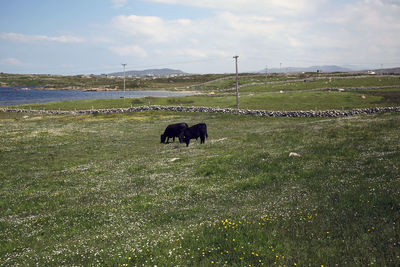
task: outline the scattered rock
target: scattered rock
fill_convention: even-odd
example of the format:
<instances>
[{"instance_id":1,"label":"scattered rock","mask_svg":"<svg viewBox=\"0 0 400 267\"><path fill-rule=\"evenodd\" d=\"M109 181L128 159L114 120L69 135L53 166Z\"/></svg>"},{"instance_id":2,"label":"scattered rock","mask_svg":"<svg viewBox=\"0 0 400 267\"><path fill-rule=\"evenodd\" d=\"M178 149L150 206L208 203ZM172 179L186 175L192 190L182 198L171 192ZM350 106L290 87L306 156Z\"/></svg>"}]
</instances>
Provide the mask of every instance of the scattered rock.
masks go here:
<instances>
[{"instance_id":1,"label":"scattered rock","mask_svg":"<svg viewBox=\"0 0 400 267\"><path fill-rule=\"evenodd\" d=\"M293 152L290 152L289 155L289 157L300 157L301 155L297 153Z\"/></svg>"},{"instance_id":2,"label":"scattered rock","mask_svg":"<svg viewBox=\"0 0 400 267\"><path fill-rule=\"evenodd\" d=\"M220 139L215 140L211 140L211 144L212 143L222 142L228 138L225 137Z\"/></svg>"}]
</instances>

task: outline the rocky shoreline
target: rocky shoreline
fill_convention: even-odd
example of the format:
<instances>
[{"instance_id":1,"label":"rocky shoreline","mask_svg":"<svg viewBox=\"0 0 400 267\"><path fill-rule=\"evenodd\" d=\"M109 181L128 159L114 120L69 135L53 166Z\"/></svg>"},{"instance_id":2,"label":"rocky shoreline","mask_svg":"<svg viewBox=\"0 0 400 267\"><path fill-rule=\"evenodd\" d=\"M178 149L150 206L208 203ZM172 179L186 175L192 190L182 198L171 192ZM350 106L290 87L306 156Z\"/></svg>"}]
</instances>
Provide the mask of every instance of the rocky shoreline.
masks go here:
<instances>
[{"instance_id":1,"label":"rocky shoreline","mask_svg":"<svg viewBox=\"0 0 400 267\"><path fill-rule=\"evenodd\" d=\"M0 112L30 113L37 114L64 115L74 115L95 114L118 113L125 113L147 111L164 111L187 112L216 113L226 114L249 115L268 117L345 117L364 114L371 114L393 112L400 112L400 107L381 107L346 110L305 111L276 111L256 110L242 109L238 110L229 108L196 107L171 106L141 106L137 107L125 108L101 109L79 110L72 111L52 110L15 109L11 108L0 108Z\"/></svg>"}]
</instances>

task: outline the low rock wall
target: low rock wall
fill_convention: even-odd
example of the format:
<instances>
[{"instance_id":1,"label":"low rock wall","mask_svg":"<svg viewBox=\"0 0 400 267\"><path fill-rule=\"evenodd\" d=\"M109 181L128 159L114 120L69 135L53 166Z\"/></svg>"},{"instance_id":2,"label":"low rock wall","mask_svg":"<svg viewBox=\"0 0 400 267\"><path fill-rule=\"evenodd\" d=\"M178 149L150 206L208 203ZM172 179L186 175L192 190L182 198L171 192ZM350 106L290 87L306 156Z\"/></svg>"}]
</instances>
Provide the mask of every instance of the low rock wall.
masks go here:
<instances>
[{"instance_id":1,"label":"low rock wall","mask_svg":"<svg viewBox=\"0 0 400 267\"><path fill-rule=\"evenodd\" d=\"M79 110L75 111L49 110L16 109L10 108L0 108L0 112L32 113L37 114L66 115L100 114L113 113L124 113L146 111L164 111L187 112L217 113L245 115L252 115L270 117L344 117L362 114L369 114L393 112L400 112L400 107L381 107L346 110L307 111L277 111L255 110L241 109L239 110L227 108L197 107L169 106L141 106L139 107L106 109Z\"/></svg>"}]
</instances>

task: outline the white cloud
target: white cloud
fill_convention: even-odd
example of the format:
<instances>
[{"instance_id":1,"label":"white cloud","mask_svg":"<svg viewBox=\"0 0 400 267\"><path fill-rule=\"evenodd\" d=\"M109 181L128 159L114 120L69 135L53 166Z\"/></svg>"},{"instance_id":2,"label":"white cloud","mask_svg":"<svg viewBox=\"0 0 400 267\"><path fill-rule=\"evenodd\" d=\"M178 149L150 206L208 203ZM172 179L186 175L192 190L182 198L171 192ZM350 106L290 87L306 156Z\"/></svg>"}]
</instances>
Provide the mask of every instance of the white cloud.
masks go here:
<instances>
[{"instance_id":1,"label":"white cloud","mask_svg":"<svg viewBox=\"0 0 400 267\"><path fill-rule=\"evenodd\" d=\"M1 65L16 66L21 66L24 64L21 61L15 58L3 58L5 59L1 59L0 62Z\"/></svg>"},{"instance_id":2,"label":"white cloud","mask_svg":"<svg viewBox=\"0 0 400 267\"><path fill-rule=\"evenodd\" d=\"M128 0L112 0L113 4L114 4L114 8L121 8L126 5L127 1Z\"/></svg>"},{"instance_id":3,"label":"white cloud","mask_svg":"<svg viewBox=\"0 0 400 267\"><path fill-rule=\"evenodd\" d=\"M140 46L134 45L128 45L126 46L116 46L110 47L110 50L116 54L122 56L132 56L143 57L147 56L147 52L142 48Z\"/></svg>"},{"instance_id":4,"label":"white cloud","mask_svg":"<svg viewBox=\"0 0 400 267\"><path fill-rule=\"evenodd\" d=\"M112 25L119 35L118 42L120 47L124 47L127 43L146 48L146 56L154 62L171 62L204 60L220 58L229 61L234 54L239 54L242 68L249 70L263 69L267 63L270 67L279 66L280 61L286 65L345 64L355 64L359 62L400 61L400 55L400 18L400 6L393 0L358 0L340 1L322 0L318 1L306 0L295 1L269 0L264 1L214 0L194 1L172 0L146 0L153 2L212 9L212 13L203 13L206 15L193 18L190 14L174 19L154 16L122 15L114 18ZM129 55L143 56L140 50L132 49Z\"/></svg>"},{"instance_id":5,"label":"white cloud","mask_svg":"<svg viewBox=\"0 0 400 267\"><path fill-rule=\"evenodd\" d=\"M290 46L298 46L300 42L289 34L290 30L272 17L266 16L245 15L237 16L230 12L217 12L214 16L197 19L174 19L170 20L159 17L149 16L118 16L113 21L113 25L120 34L120 45L109 49L120 56L130 56L143 57L144 53L135 46L146 47L147 57L152 62L194 62L194 66L198 67L202 64L211 64L197 62L208 62L212 60L219 63L207 68L207 72L218 72L221 66L232 60L232 56L239 53L241 58L262 56L270 47L276 47L280 46L284 49L286 44ZM136 45L124 47L128 43ZM259 69L253 66L251 70ZM283 37L282 32L287 32ZM290 28L296 28L295 24Z\"/></svg>"},{"instance_id":6,"label":"white cloud","mask_svg":"<svg viewBox=\"0 0 400 267\"><path fill-rule=\"evenodd\" d=\"M169 20L165 20L159 17L151 16L138 16L134 15L128 16L120 16L114 18L113 23L114 27L121 31L129 36L133 37L141 41L157 42L158 43L169 42L172 40L177 39L181 35L184 28L191 27L191 21L187 19Z\"/></svg>"},{"instance_id":7,"label":"white cloud","mask_svg":"<svg viewBox=\"0 0 400 267\"><path fill-rule=\"evenodd\" d=\"M313 8L315 1L309 0L298 0L294 1L290 0L265 0L261 1L257 0L249 0L245 1L241 0L204 0L198 1L176 0L148 0L146 1L167 4L181 5L197 7L236 12L258 14L262 14L279 11L283 13L295 13L304 11Z\"/></svg>"},{"instance_id":8,"label":"white cloud","mask_svg":"<svg viewBox=\"0 0 400 267\"><path fill-rule=\"evenodd\" d=\"M340 42L345 55L341 60L353 61L354 60L361 61L361 60L373 62L386 61L396 61L400 60L400 35L397 33L400 32L400 21L399 17L400 11L400 5L395 5L393 0L358 0L349 2L340 8L336 8L330 9L320 21L324 27L325 31L315 31L313 39L323 38L328 42L339 44Z\"/></svg>"},{"instance_id":9,"label":"white cloud","mask_svg":"<svg viewBox=\"0 0 400 267\"><path fill-rule=\"evenodd\" d=\"M209 56L206 51L197 49L189 48L185 48L183 49L178 49L174 51L170 51L172 52L172 54L180 56L187 56L191 58L205 58L208 56Z\"/></svg>"},{"instance_id":10,"label":"white cloud","mask_svg":"<svg viewBox=\"0 0 400 267\"><path fill-rule=\"evenodd\" d=\"M162 49L170 49L174 51L180 50L197 57L202 57L213 54L216 51L228 51L232 52L232 49L237 51L240 44L249 47L254 46L254 40L263 43L274 43L287 41L289 43L295 43L295 38L287 35L297 27L298 23L292 25L291 23L283 24L271 17L265 16L244 15L238 16L230 12L220 12L211 17L193 20L185 19L167 20L160 17L150 16L118 16L113 21L114 27L123 34L127 36L127 41L134 42L143 46L150 47L162 46ZM281 36L284 31L285 35ZM160 47L156 48L160 51Z\"/></svg>"},{"instance_id":11,"label":"white cloud","mask_svg":"<svg viewBox=\"0 0 400 267\"><path fill-rule=\"evenodd\" d=\"M29 43L32 42L47 42L68 43L81 43L85 41L84 39L78 37L61 35L63 36L61 36L51 37L43 35L30 35L14 33L0 33L0 40Z\"/></svg>"},{"instance_id":12,"label":"white cloud","mask_svg":"<svg viewBox=\"0 0 400 267\"><path fill-rule=\"evenodd\" d=\"M249 71L279 66L280 61L285 66L295 65L338 64L400 62L400 0L274 0L201 0L197 1L177 0L138 0L136 4L131 0L111 0L105 5L123 10L111 10L109 14L118 14L104 26L101 21L91 21L78 30L62 28L53 35L45 29L37 28L37 35L28 34L29 28L18 33L0 32L0 42L2 46L2 55L1 64L16 65L33 61L39 62L44 60L43 54L50 44L52 49L63 51L47 61L59 61L58 57L69 62L75 57L83 64L89 65L91 61L108 62L113 61L116 56L134 58L134 62L140 66L146 66L178 62L194 62L192 71L231 71L232 55L239 54L240 69ZM65 44L78 44L67 50ZM14 54L16 46L22 53ZM215 60L215 64L206 63ZM18 59L10 57L16 55ZM132 67L133 63L127 62Z\"/></svg>"}]
</instances>

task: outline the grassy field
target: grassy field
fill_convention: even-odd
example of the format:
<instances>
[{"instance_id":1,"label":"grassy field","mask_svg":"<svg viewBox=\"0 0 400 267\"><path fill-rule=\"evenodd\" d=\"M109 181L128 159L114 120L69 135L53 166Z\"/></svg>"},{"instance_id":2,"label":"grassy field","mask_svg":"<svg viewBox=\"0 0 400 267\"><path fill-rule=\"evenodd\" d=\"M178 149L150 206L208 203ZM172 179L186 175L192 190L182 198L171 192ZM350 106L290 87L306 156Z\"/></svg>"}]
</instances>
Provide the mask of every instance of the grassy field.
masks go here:
<instances>
[{"instance_id":1,"label":"grassy field","mask_svg":"<svg viewBox=\"0 0 400 267\"><path fill-rule=\"evenodd\" d=\"M86 266L90 265L113 266L330 266L400 266L400 134L400 114L392 113L336 118L271 118L222 114L159 112L147 111L127 114L65 115L44 115L0 112L0 266ZM240 93L240 108L278 110L348 109L378 106L400 106L400 80L396 76L337 78L295 82L300 76L291 77L254 75L242 75ZM232 93L216 90L230 88L234 78L212 75L184 80L160 80L158 85L167 84L173 86L203 83L197 90L204 95L185 97L71 101L18 106L23 108L63 110L109 108L152 105L235 107L236 99ZM160 144L160 135L167 125L176 122L186 122L191 125L201 122L207 123L209 137L202 146L194 140L189 147L178 143ZM364 87L360 90L330 91L308 91L314 89ZM255 85L266 81L283 83ZM298 156L289 156L292 151ZM392 86L384 89L379 86Z\"/></svg>"},{"instance_id":2,"label":"grassy field","mask_svg":"<svg viewBox=\"0 0 400 267\"><path fill-rule=\"evenodd\" d=\"M98 76L76 75L72 76L52 75L30 74L12 74L0 73L0 83L9 87L17 86L26 87L35 86L60 89L69 89L73 88L79 90L95 88L107 88L111 89L118 88L120 91L123 87L123 77L108 78L104 76ZM205 75L193 75L164 78L151 79L147 78L126 77L126 90L138 90L161 89L166 89L170 90L179 87L183 89L188 86L195 84L199 84L217 79L231 76L232 75L216 74L209 74Z\"/></svg>"},{"instance_id":3,"label":"grassy field","mask_svg":"<svg viewBox=\"0 0 400 267\"><path fill-rule=\"evenodd\" d=\"M306 110L347 109L389 106L400 106L400 80L398 76L379 76L367 77L363 76L345 77L331 77L304 82L303 80L298 81L302 75L288 77L280 75L271 75L266 79L265 75L243 75L240 79L242 86L240 90L240 109L257 109L277 111L286 110ZM198 106L205 106L227 108L236 108L236 97L234 92L217 91L222 88L231 88L235 82L234 78L222 78L198 86L190 87L190 90L195 90L202 95L170 98L153 98L155 97L98 100L70 101L34 104L18 106L23 108L64 110L110 108L151 105ZM208 76L201 78L195 76L190 79L192 83L219 78L219 76ZM164 82L173 87L177 87L185 77L180 77L178 82L167 83L168 78ZM344 89L344 91L334 90L324 90L327 88ZM251 85L255 83L266 82L270 83L260 85ZM383 86L389 86L392 88L378 88ZM354 91L350 88L359 88ZM284 82L282 83L271 83L269 82Z\"/></svg>"},{"instance_id":4,"label":"grassy field","mask_svg":"<svg viewBox=\"0 0 400 267\"><path fill-rule=\"evenodd\" d=\"M283 110L305 110L348 109L361 108L391 106L400 106L400 88L393 89L367 90L341 92L337 91L292 92L288 93L270 92L246 93L240 93L240 109L256 109L280 111ZM160 98L149 97L143 98L95 100L69 101L33 104L16 106L15 107L30 109L60 110L102 109L123 107L155 105L186 106L205 106L225 108L236 108L236 98L234 93L220 95L202 95L182 97Z\"/></svg>"},{"instance_id":5,"label":"grassy field","mask_svg":"<svg viewBox=\"0 0 400 267\"><path fill-rule=\"evenodd\" d=\"M354 266L377 265L398 266L400 262L400 155L399 136L400 114L395 113L332 119L270 118L216 114L189 114L169 112L144 112L128 114L68 116L47 116L7 113L0 113L0 266L54 265L173 266L275 266ZM160 144L159 137L167 124L182 121L191 125L200 122L207 122L209 137L204 145L193 141L188 148L183 144ZM289 157L290 152L298 153L300 157Z\"/></svg>"}]
</instances>

